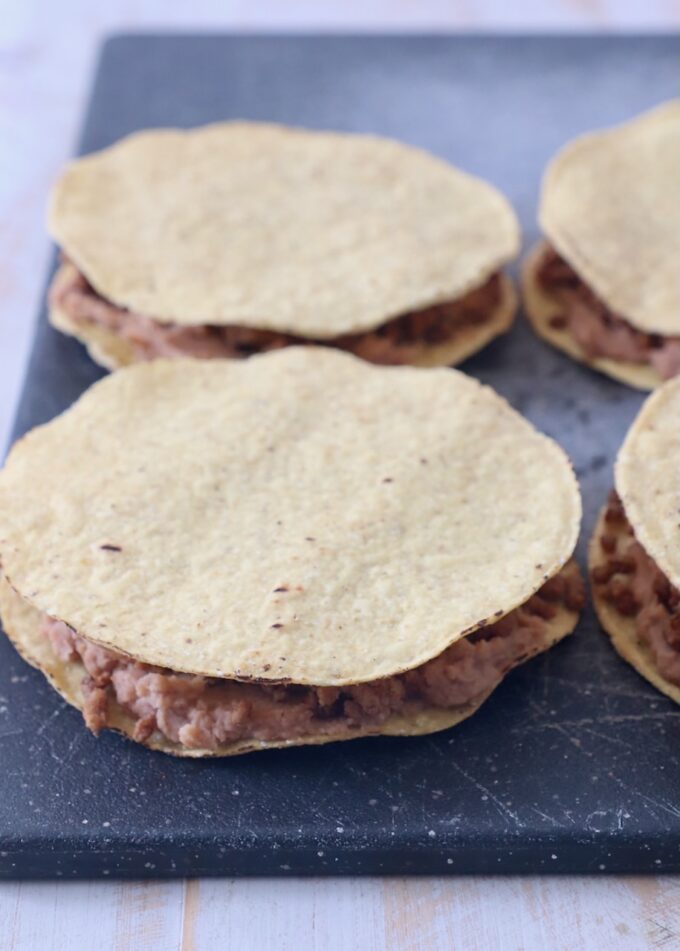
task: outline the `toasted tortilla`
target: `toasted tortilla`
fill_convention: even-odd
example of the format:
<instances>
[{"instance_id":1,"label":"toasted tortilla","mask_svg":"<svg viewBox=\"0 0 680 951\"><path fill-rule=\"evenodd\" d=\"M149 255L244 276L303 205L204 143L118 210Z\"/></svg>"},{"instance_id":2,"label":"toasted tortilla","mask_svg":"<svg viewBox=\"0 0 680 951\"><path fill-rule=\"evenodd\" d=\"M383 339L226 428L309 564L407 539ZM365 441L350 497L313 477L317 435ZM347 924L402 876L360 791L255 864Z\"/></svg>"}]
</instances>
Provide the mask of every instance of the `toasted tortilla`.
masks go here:
<instances>
[{"instance_id":1,"label":"toasted tortilla","mask_svg":"<svg viewBox=\"0 0 680 951\"><path fill-rule=\"evenodd\" d=\"M518 222L507 201L495 188L414 147L372 136L308 131L267 124L235 122L215 124L190 131L163 129L135 133L107 149L71 163L54 189L49 212L49 231L99 293L116 304L161 320L187 325L230 324L323 339L370 330L396 316L459 297L481 284L519 251Z\"/></svg>"},{"instance_id":2,"label":"toasted tortilla","mask_svg":"<svg viewBox=\"0 0 680 951\"><path fill-rule=\"evenodd\" d=\"M562 312L563 304L555 298L551 297L540 284L536 276L547 247L546 242L539 242L531 250L522 264L522 294L524 310L537 334L552 345L566 353L574 359L619 381L641 390L653 390L664 382L657 369L650 365L599 357L594 359L588 357L568 330L552 327L550 323L551 319Z\"/></svg>"},{"instance_id":3,"label":"toasted tortilla","mask_svg":"<svg viewBox=\"0 0 680 951\"><path fill-rule=\"evenodd\" d=\"M680 335L680 282L678 275L680 248L680 100L672 100L618 127L580 137L563 148L548 166L542 186L539 221L551 244L607 306L640 331L671 336Z\"/></svg>"},{"instance_id":4,"label":"toasted tortilla","mask_svg":"<svg viewBox=\"0 0 680 951\"><path fill-rule=\"evenodd\" d=\"M667 382L647 399L629 431L617 457L615 468L615 484L630 523L639 542L672 584L680 589L680 434L680 377Z\"/></svg>"},{"instance_id":5,"label":"toasted tortilla","mask_svg":"<svg viewBox=\"0 0 680 951\"><path fill-rule=\"evenodd\" d=\"M674 378L659 388L647 399L631 427L617 457L615 468L615 485L629 522L639 542L674 587L680 587L680 526L678 518L680 507L680 378ZM624 616L605 600L595 584L593 588L593 598L598 616L618 652L658 689L680 704L680 688L663 678L657 670L648 647L637 640L634 619ZM590 543L589 558L590 571L605 561L598 539L602 532L602 513Z\"/></svg>"},{"instance_id":6,"label":"toasted tortilla","mask_svg":"<svg viewBox=\"0 0 680 951\"><path fill-rule=\"evenodd\" d=\"M182 757L219 757L300 745L317 745L375 735L408 736L437 732L455 726L476 712L493 691L494 687L475 702L454 708L431 708L398 716L394 715L378 726L361 729L348 727L344 735L305 735L293 740L278 741L242 740L209 749L189 748L169 740L158 730L141 743L149 748ZM83 708L82 682L85 672L83 665L77 662L65 663L59 660L40 631L41 614L12 589L0 576L0 615L4 629L23 658L30 664L43 672L52 685L67 702L79 710ZM543 643L531 656L548 649L574 630L579 612L570 612L561 604L554 618L548 621ZM136 719L127 713L114 698L109 697L109 727L129 738L133 738Z\"/></svg>"},{"instance_id":7,"label":"toasted tortilla","mask_svg":"<svg viewBox=\"0 0 680 951\"><path fill-rule=\"evenodd\" d=\"M656 668L651 651L645 644L639 641L636 633L635 618L623 615L603 597L602 591L598 585L590 585L595 611L602 627L609 636L614 647L621 657L634 667L638 673L664 694L680 704L680 687L665 679ZM606 564L606 557L602 550L599 540L603 532L605 507L601 512L589 545L589 575L597 567ZM616 531L607 525L607 531L610 535Z\"/></svg>"},{"instance_id":8,"label":"toasted tortilla","mask_svg":"<svg viewBox=\"0 0 680 951\"><path fill-rule=\"evenodd\" d=\"M288 348L244 361L161 360L126 368L94 385L69 411L19 440L0 475L0 552L3 572L15 589L38 610L66 622L86 638L147 663L208 676L320 685L359 683L409 670L440 654L451 643L522 604L569 560L577 539L581 510L577 482L564 451L530 425L493 391L458 371L376 367L333 349Z\"/></svg>"},{"instance_id":9,"label":"toasted tortilla","mask_svg":"<svg viewBox=\"0 0 680 951\"><path fill-rule=\"evenodd\" d=\"M501 274L501 299L495 309L483 323L461 326L448 342L431 344L423 340L419 347L419 354L408 362L412 365L423 367L452 366L460 363L481 349L493 339L509 329L513 321L517 307L517 294L512 282L505 274ZM113 370L136 363L139 359L130 341L100 324L73 321L62 308L51 306L49 314L50 322L62 332L75 337L84 344L93 360L108 369ZM66 278L71 265L62 265L55 277L55 281Z\"/></svg>"}]
</instances>

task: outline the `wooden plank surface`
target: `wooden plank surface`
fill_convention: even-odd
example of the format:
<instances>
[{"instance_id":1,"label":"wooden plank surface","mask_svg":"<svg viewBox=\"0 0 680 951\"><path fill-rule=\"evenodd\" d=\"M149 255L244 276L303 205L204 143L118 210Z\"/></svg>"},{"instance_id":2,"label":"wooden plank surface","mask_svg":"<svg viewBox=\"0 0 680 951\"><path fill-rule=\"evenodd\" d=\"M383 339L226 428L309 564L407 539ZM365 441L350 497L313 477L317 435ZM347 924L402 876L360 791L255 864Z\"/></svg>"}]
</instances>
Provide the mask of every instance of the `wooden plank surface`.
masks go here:
<instances>
[{"instance_id":1,"label":"wooden plank surface","mask_svg":"<svg viewBox=\"0 0 680 951\"><path fill-rule=\"evenodd\" d=\"M297 951L341 951L385 948L391 951L449 951L453 949L509 951L550 948L554 951L638 951L643 948L680 949L680 881L676 878L498 878L193 880L185 883L20 883L0 886L0 947L5 951L61 951L80 948L97 951L202 951L218 949Z\"/></svg>"},{"instance_id":2,"label":"wooden plank surface","mask_svg":"<svg viewBox=\"0 0 680 951\"><path fill-rule=\"evenodd\" d=\"M595 951L680 948L680 881L676 878L572 878L217 880L162 883L21 883L0 885L0 951L158 951L205 951L209 949L342 951L386 948L392 951L443 951L493 948L503 951L591 949ZM285 3L260 0L192 0L120 0L108 4L74 0L5 0L0 25L0 328L0 441L6 442L49 251L42 220L45 199L50 183L73 147L100 36L119 29L437 29L660 29L680 26L680 4L671 0L547 0L455 2L444 0L289 0Z\"/></svg>"}]
</instances>

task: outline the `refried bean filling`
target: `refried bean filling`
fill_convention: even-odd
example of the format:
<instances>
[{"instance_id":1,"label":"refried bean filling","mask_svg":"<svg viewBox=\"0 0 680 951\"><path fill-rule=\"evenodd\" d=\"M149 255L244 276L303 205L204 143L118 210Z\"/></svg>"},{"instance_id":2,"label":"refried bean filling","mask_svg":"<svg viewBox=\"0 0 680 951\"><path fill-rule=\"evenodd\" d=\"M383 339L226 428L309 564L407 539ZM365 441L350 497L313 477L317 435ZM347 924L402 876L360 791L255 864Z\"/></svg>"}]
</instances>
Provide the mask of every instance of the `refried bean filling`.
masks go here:
<instances>
[{"instance_id":1,"label":"refried bean filling","mask_svg":"<svg viewBox=\"0 0 680 951\"><path fill-rule=\"evenodd\" d=\"M64 663L80 663L84 669L82 684L85 723L95 734L110 724L113 702L135 720L134 739L143 742L154 733L190 749L211 749L241 740L266 741L294 740L310 735L331 737L367 727L377 727L396 713L410 714L429 707L454 708L482 700L510 668L544 648L546 629L561 607L578 612L584 604L584 586L577 568L571 562L527 601L498 621L454 643L440 655L409 672L365 683L338 687L318 687L289 684L271 685L202 677L144 664L87 640L60 621L44 616L40 632L47 638L55 655Z\"/></svg>"},{"instance_id":2,"label":"refried bean filling","mask_svg":"<svg viewBox=\"0 0 680 951\"><path fill-rule=\"evenodd\" d=\"M616 492L612 490L609 496L604 518L604 530L598 539L605 562L591 571L593 582L607 601L623 616L634 619L636 635L640 643L647 647L659 674L670 683L680 685L680 591L674 587L636 539L621 502Z\"/></svg>"},{"instance_id":3,"label":"refried bean filling","mask_svg":"<svg viewBox=\"0 0 680 951\"><path fill-rule=\"evenodd\" d=\"M131 345L136 360L141 361L161 357L241 358L291 345L330 345L350 352L371 362L382 364L411 363L421 351L423 345L436 346L449 341L466 328L483 324L492 316L502 299L500 272L493 274L484 284L458 299L397 317L368 332L342 336L328 340L314 340L293 335L232 325L183 326L162 322L151 317L116 306L98 293L71 261L65 258L61 271L53 283L49 295L50 305L61 309L75 325L94 324L103 327L124 339Z\"/></svg>"},{"instance_id":4,"label":"refried bean filling","mask_svg":"<svg viewBox=\"0 0 680 951\"><path fill-rule=\"evenodd\" d=\"M653 366L663 379L669 379L680 373L680 337L672 337L639 331L622 317L612 312L581 279L569 264L552 248L547 248L536 274L538 285L562 305L562 311L551 318L550 327L570 333L588 360L602 358Z\"/></svg>"}]
</instances>

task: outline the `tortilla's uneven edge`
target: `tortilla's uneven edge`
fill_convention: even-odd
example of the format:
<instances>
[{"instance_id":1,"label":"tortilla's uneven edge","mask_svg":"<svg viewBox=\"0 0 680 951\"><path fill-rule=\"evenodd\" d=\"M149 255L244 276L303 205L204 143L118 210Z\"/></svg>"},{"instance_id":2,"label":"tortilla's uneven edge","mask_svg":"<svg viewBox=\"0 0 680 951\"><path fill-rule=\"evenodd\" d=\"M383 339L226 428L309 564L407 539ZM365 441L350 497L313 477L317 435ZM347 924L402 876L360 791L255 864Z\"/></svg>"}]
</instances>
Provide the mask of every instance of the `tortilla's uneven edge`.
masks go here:
<instances>
[{"instance_id":1,"label":"tortilla's uneven edge","mask_svg":"<svg viewBox=\"0 0 680 951\"><path fill-rule=\"evenodd\" d=\"M92 360L99 365L111 371L130 365L136 361L133 347L127 340L103 326L92 323L86 325L74 323L60 307L51 306L48 313L49 321L56 329L69 336L73 337L83 344Z\"/></svg>"},{"instance_id":2,"label":"tortilla's uneven edge","mask_svg":"<svg viewBox=\"0 0 680 951\"><path fill-rule=\"evenodd\" d=\"M601 511L589 544L588 555L589 578L593 603L598 618L602 627L609 637L614 647L621 657L627 662L644 678L665 695L680 705L680 687L663 678L655 666L650 649L638 640L635 627L635 618L622 615L604 598L600 586L592 583L592 573L595 568L606 564L606 556L602 550L599 540L604 528L605 505ZM607 531L610 535L613 529L608 525Z\"/></svg>"},{"instance_id":3,"label":"tortilla's uneven edge","mask_svg":"<svg viewBox=\"0 0 680 951\"><path fill-rule=\"evenodd\" d=\"M501 300L486 320L480 324L465 326L458 331L451 340L440 344L432 345L422 341L420 352L408 365L424 367L452 366L459 364L480 350L497 337L508 331L515 318L518 301L517 293L512 281L506 274L501 272ZM103 326L88 322L75 323L62 308L52 306L49 310L49 319L52 325L60 331L77 339L83 344L94 361L110 371L138 362L133 346L126 339ZM325 341L324 345L332 345L332 341Z\"/></svg>"},{"instance_id":4,"label":"tortilla's uneven edge","mask_svg":"<svg viewBox=\"0 0 680 951\"><path fill-rule=\"evenodd\" d=\"M658 371L652 366L604 358L588 359L574 338L567 330L550 327L550 321L552 317L561 313L564 307L558 300L550 297L540 286L536 278L536 273L547 246L545 242L541 241L531 249L523 262L521 269L521 278L523 309L537 334L548 343L567 354L575 360L620 382L644 391L649 391L661 385L663 381Z\"/></svg>"},{"instance_id":5,"label":"tortilla's uneven edge","mask_svg":"<svg viewBox=\"0 0 680 951\"><path fill-rule=\"evenodd\" d=\"M243 740L221 746L216 749L190 749L170 741L157 732L142 743L145 747L176 756L197 758L230 756L276 748L306 745L317 745L372 736L406 736L427 734L451 728L476 712L502 680L502 678L477 702L453 709L432 708L409 716L394 716L378 727L355 730L348 729L344 736L307 736L291 741L253 741ZM57 658L46 639L40 632L41 614L13 590L5 578L0 575L0 618L6 633L23 659L43 674L64 700L80 711L83 706L81 683L85 671L81 662L65 663ZM555 618L548 622L548 631L541 647L523 660L520 664L553 646L572 632L578 620L579 612L570 612L562 605ZM110 728L131 739L136 720L110 698L109 709L112 721Z\"/></svg>"},{"instance_id":6,"label":"tortilla's uneven edge","mask_svg":"<svg viewBox=\"0 0 680 951\"><path fill-rule=\"evenodd\" d=\"M662 104L615 127L589 133L567 143L550 162L543 178L539 211L539 225L557 251L581 276L583 280L612 311L623 316L633 327L643 332L675 337L680 331L680 285L677 262L680 257L680 175L680 98Z\"/></svg>"},{"instance_id":7,"label":"tortilla's uneven edge","mask_svg":"<svg viewBox=\"0 0 680 951\"><path fill-rule=\"evenodd\" d=\"M481 284L519 252L519 225L508 200L494 187L413 146L373 136L309 131L259 123L233 122L190 130L162 129L139 132L69 165L53 190L48 223L51 234L102 297L128 309L182 325L221 324L284 332L321 340L371 330L397 316L456 299Z\"/></svg>"}]
</instances>

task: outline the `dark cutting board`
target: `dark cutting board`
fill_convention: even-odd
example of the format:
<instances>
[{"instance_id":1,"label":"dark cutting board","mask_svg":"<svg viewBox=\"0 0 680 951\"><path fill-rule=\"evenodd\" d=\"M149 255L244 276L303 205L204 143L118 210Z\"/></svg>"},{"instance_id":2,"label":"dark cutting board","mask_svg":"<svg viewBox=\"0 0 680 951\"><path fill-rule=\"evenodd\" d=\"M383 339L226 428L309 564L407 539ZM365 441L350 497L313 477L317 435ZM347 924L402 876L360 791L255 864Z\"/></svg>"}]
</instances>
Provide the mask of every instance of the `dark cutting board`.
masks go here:
<instances>
[{"instance_id":1,"label":"dark cutting board","mask_svg":"<svg viewBox=\"0 0 680 951\"><path fill-rule=\"evenodd\" d=\"M155 754L109 733L96 740L39 675L20 660L4 637L0 642L0 873L2 877L157 876L265 874L680 871L680 711L617 658L588 609L574 637L510 675L476 716L451 731L423 738L365 740L307 749L275 751L220 761L182 761ZM680 92L677 40L669 37L612 38L122 36L110 40L104 48L81 143L81 152L97 149L138 128L166 125L188 126L236 116L387 135L427 148L496 183L521 214L526 246L536 238L535 214L539 181L545 162L564 141L583 131L619 121ZM642 400L639 394L576 365L537 340L521 319L512 332L464 367L495 387L570 453L582 481L585 513L580 555L611 480L613 455ZM50 330L42 313L14 435L57 414L101 374L77 343Z\"/></svg>"}]
</instances>

